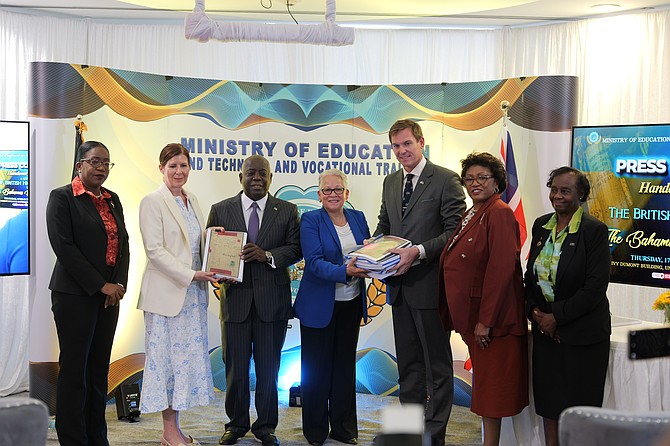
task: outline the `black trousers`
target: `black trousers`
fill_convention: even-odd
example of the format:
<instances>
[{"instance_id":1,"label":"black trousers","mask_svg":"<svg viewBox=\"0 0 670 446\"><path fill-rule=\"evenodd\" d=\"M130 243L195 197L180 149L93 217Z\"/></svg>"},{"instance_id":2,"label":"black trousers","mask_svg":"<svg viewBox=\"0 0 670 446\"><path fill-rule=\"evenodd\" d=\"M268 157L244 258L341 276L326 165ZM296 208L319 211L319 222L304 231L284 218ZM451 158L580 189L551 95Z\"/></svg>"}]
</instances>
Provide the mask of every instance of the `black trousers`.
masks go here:
<instances>
[{"instance_id":1,"label":"black trousers","mask_svg":"<svg viewBox=\"0 0 670 446\"><path fill-rule=\"evenodd\" d=\"M329 432L329 424L333 436L340 439L358 438L355 389L356 383L356 352L362 315L361 295L350 301L335 302L332 318L328 326L321 328L311 328L301 324L301 378L303 434L309 442L317 441L324 442Z\"/></svg>"},{"instance_id":2,"label":"black trousers","mask_svg":"<svg viewBox=\"0 0 670 446\"><path fill-rule=\"evenodd\" d=\"M57 331L60 350L56 408L56 430L61 446L87 445L94 446L108 446L105 415L108 387L108 374L113 340L119 313L119 306L104 308L105 296L100 293L90 296L73 295L52 291L52 309Z\"/></svg>"},{"instance_id":3,"label":"black trousers","mask_svg":"<svg viewBox=\"0 0 670 446\"><path fill-rule=\"evenodd\" d=\"M277 388L281 354L287 331L287 320L265 322L260 319L253 304L248 318L241 323L222 322L222 339L223 359L226 369L226 383L225 410L230 420L226 425L226 429L231 429L243 436L250 430L257 437L274 432L278 423L278 392ZM250 401L250 381L249 370L252 354L255 362L256 383L255 404L258 416L257 420L251 426L249 413Z\"/></svg>"},{"instance_id":4,"label":"black trousers","mask_svg":"<svg viewBox=\"0 0 670 446\"><path fill-rule=\"evenodd\" d=\"M418 309L410 307L401 295L392 307L394 334L399 375L399 399L402 404L411 403L424 405L426 432L430 433L432 446L443 446L445 442L446 427L451 412L454 395L453 361L450 343L450 333L444 331L437 309Z\"/></svg>"}]
</instances>

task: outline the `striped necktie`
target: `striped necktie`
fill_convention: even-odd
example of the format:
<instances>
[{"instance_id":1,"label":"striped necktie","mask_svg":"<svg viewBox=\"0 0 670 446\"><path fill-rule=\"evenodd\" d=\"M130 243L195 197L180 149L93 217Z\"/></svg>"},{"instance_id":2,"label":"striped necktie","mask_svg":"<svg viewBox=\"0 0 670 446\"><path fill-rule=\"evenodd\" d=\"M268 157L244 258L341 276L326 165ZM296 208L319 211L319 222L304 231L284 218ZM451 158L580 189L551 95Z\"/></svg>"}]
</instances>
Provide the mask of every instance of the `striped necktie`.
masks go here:
<instances>
[{"instance_id":1,"label":"striped necktie","mask_svg":"<svg viewBox=\"0 0 670 446\"><path fill-rule=\"evenodd\" d=\"M402 213L403 216L410 201L413 190L412 178L414 177L414 174L407 174L403 193L402 204Z\"/></svg>"}]
</instances>

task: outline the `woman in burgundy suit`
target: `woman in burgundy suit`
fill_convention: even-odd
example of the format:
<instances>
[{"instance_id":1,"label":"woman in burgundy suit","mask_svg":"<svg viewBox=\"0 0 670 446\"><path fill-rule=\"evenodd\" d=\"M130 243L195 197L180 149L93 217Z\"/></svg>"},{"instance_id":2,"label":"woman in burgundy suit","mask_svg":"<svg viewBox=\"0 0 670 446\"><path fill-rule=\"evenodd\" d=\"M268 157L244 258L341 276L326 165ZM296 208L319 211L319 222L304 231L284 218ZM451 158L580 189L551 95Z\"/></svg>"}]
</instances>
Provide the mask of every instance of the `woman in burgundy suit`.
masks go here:
<instances>
[{"instance_id":1,"label":"woman in burgundy suit","mask_svg":"<svg viewBox=\"0 0 670 446\"><path fill-rule=\"evenodd\" d=\"M462 160L461 179L473 204L465 213L460 225L447 243L440 260L440 313L445 329L458 331L467 345L473 366L472 412L482 416L484 429L484 445L495 445L499 443L501 418L518 414L528 403L527 323L524 314L524 294L520 261L520 248L519 229L512 210L500 198L500 194L507 186L505 169L501 162L489 153L472 153Z\"/></svg>"}]
</instances>

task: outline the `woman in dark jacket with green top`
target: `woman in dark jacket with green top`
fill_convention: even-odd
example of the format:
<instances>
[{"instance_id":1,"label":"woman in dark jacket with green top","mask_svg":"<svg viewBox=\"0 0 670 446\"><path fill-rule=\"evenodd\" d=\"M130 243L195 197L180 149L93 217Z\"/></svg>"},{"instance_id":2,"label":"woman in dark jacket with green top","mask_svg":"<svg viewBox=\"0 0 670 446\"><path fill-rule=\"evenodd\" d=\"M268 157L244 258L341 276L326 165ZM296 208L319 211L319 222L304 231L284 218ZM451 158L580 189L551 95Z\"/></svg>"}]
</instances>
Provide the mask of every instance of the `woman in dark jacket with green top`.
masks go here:
<instances>
[{"instance_id":1,"label":"woman in dark jacket with green top","mask_svg":"<svg viewBox=\"0 0 670 446\"><path fill-rule=\"evenodd\" d=\"M549 197L555 212L538 218L533 225L531 245L525 278L527 306L527 315L532 324L533 345L532 360L533 389L536 412L543 417L546 446L558 445L558 418L564 409L578 405L601 406L609 357L609 339L611 331L609 304L606 294L609 279L610 257L607 225L584 212L581 206L588 198L590 191L589 181L581 171L566 166L551 171L547 185L550 189Z\"/></svg>"}]
</instances>

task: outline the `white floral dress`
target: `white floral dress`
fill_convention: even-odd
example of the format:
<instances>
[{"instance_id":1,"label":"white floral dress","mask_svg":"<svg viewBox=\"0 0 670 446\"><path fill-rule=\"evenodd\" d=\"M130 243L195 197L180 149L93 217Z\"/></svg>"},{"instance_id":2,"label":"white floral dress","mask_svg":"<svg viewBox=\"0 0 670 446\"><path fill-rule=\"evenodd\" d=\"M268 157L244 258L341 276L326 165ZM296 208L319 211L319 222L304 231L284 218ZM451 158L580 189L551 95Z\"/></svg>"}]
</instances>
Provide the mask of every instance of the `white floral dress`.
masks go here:
<instances>
[{"instance_id":1,"label":"white floral dress","mask_svg":"<svg viewBox=\"0 0 670 446\"><path fill-rule=\"evenodd\" d=\"M145 366L141 394L141 413L148 413L161 411L169 407L178 411L201 405L209 405L213 400L214 394L211 367L208 351L207 316L207 295L205 282L192 282L188 287L183 307L178 315L172 318L145 311ZM198 271L201 266L200 249L201 227L189 203L188 209L180 197L174 197L188 226L192 255L192 268Z\"/></svg>"}]
</instances>

